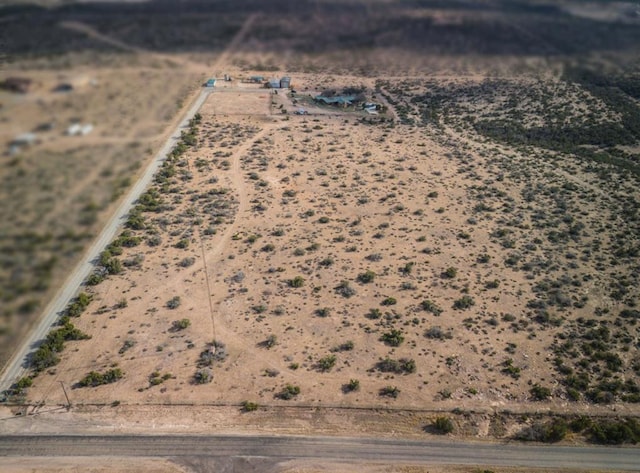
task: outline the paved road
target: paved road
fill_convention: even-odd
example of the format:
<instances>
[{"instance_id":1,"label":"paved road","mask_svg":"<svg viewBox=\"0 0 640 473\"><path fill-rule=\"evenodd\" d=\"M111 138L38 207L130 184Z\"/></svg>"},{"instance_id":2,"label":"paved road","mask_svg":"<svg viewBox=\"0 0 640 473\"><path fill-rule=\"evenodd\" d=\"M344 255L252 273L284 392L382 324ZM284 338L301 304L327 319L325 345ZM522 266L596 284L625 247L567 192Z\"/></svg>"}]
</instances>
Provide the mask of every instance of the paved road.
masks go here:
<instances>
[{"instance_id":1,"label":"paved road","mask_svg":"<svg viewBox=\"0 0 640 473\"><path fill-rule=\"evenodd\" d=\"M6 390L18 379L26 374L28 370L24 367L25 362L40 340L43 340L56 321L59 314L78 291L84 281L94 269L93 261L97 259L100 253L114 238L125 221L130 210L143 191L148 187L157 171L168 154L178 142L181 130L187 127L189 121L200 108L213 89L203 89L197 98L159 152L148 166L141 177L130 190L106 225L50 303L46 307L41 320L9 362L0 379L0 392Z\"/></svg>"},{"instance_id":2,"label":"paved road","mask_svg":"<svg viewBox=\"0 0 640 473\"><path fill-rule=\"evenodd\" d=\"M5 436L0 439L0 466L2 457L15 456L48 456L59 457L82 456L157 457L201 456L223 458L255 456L275 460L298 459L332 461L398 463L428 465L445 464L510 466L638 471L640 467L640 448L540 446L513 444L491 444L485 443L321 437L265 436L197 436L169 435L165 436L129 435L95 436L41 435Z\"/></svg>"}]
</instances>

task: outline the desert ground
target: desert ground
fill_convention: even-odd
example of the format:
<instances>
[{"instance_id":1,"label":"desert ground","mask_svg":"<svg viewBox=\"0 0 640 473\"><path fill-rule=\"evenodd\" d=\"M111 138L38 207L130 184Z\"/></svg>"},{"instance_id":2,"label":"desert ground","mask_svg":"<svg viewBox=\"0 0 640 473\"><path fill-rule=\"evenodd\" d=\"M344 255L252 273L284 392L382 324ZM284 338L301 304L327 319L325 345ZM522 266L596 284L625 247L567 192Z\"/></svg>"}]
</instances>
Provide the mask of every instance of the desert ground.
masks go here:
<instances>
[{"instance_id":1,"label":"desert ground","mask_svg":"<svg viewBox=\"0 0 640 473\"><path fill-rule=\"evenodd\" d=\"M19 67L38 78L34 95L24 101L12 96L4 107L7 141L49 102L57 123L67 123L77 116L97 126L88 137L62 137L58 128L6 166L6 191L21 204L3 209L15 242L35 241L26 253L9 251L19 269L37 253L46 263L57 251L67 254L50 278L55 282L69 268L162 139L211 66L234 77L230 82L219 81L179 148L169 157L118 237L103 253L92 276L62 317L58 335L64 339L14 392L2 424L3 432L47 430L47 421L101 431L206 431L426 436L446 433L475 439L514 438L542 440L549 422L562 418L566 443L580 443L599 435L590 422L618 421L637 429L640 368L638 361L639 136L636 50L623 48L637 23L627 17L610 41L621 48L604 52L576 39L577 51L565 51L562 38L529 29L520 11L510 24L493 11L477 14L440 9L401 9L402 28L375 9L368 12L373 23L353 23L354 31L370 34L343 37L344 49L323 43L317 32L334 33L342 24L320 7L290 21L266 11L254 17L243 42L222 58L200 51L163 51L141 66L142 31L108 19L95 21L92 40L124 50L121 66L69 73L36 71L34 60ZM456 49L471 39L438 42L427 24L446 34L470 23L482 29L494 23L505 29L478 45L483 54L464 54ZM330 91L356 90L381 107L377 116L358 108L317 105L312 97ZM253 75L292 78L292 90L271 90L241 81ZM73 251L45 244L70 227L75 227ZM72 96L49 93L53 83L79 80ZM576 16L597 30L615 18L585 20L586 12ZM15 313L33 297L28 291L13 301ZM147 465L153 471L181 471L179 465ZM302 23L314 26L305 37L292 34ZM152 43L160 50L170 41L160 34ZM368 10L358 2L348 2L350 12ZM429 40L423 52L416 45L425 33ZM318 471L296 464L289 471ZM124 84L140 84L130 96ZM243 23L233 14L234 32ZM516 49L532 47L523 58ZM45 193L26 192L41 185ZM35 231L32 240L18 237Z\"/></svg>"}]
</instances>

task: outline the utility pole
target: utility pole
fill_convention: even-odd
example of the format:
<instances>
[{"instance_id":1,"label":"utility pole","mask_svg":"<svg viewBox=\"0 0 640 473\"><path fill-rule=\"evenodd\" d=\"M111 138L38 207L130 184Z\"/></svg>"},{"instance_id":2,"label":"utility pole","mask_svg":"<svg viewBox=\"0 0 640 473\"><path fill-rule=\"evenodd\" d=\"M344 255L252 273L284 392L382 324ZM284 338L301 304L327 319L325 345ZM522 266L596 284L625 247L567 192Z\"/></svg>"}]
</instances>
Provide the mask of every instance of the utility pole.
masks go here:
<instances>
[{"instance_id":1,"label":"utility pole","mask_svg":"<svg viewBox=\"0 0 640 473\"><path fill-rule=\"evenodd\" d=\"M65 397L67 401L67 410L70 410L72 406L67 393L63 382L61 381L59 381L62 387Z\"/></svg>"}]
</instances>

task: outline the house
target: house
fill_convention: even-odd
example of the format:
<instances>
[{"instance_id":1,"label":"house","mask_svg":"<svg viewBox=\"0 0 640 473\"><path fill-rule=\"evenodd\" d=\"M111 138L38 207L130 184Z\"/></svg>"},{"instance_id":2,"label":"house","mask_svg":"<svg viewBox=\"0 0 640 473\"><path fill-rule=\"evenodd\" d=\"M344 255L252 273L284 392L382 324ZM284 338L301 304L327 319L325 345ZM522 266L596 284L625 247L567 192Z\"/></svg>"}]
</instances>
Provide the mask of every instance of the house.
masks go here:
<instances>
[{"instance_id":1,"label":"house","mask_svg":"<svg viewBox=\"0 0 640 473\"><path fill-rule=\"evenodd\" d=\"M29 92L29 90L32 84L32 80L28 78L20 77L9 77L0 83L0 88L11 92L24 94Z\"/></svg>"},{"instance_id":2,"label":"house","mask_svg":"<svg viewBox=\"0 0 640 473\"><path fill-rule=\"evenodd\" d=\"M347 95L327 96L319 95L314 98L315 101L328 105L348 106L351 105L358 100L358 97L354 95Z\"/></svg>"},{"instance_id":3,"label":"house","mask_svg":"<svg viewBox=\"0 0 640 473\"><path fill-rule=\"evenodd\" d=\"M216 79L212 78L210 80L209 78L205 84L205 87L214 87L216 82Z\"/></svg>"},{"instance_id":4,"label":"house","mask_svg":"<svg viewBox=\"0 0 640 473\"><path fill-rule=\"evenodd\" d=\"M11 141L10 145L19 147L24 146L29 146L35 144L37 137L35 133L29 132L27 133L23 133L17 136Z\"/></svg>"}]
</instances>

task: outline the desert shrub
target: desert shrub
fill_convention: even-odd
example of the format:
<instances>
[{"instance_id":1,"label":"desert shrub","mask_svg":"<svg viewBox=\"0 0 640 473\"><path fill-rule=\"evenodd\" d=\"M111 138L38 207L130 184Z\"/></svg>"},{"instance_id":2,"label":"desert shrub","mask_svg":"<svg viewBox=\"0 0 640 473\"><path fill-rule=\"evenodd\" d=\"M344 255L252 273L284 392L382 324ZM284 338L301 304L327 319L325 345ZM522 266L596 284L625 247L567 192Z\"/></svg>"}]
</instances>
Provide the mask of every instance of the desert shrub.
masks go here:
<instances>
[{"instance_id":1,"label":"desert shrub","mask_svg":"<svg viewBox=\"0 0 640 473\"><path fill-rule=\"evenodd\" d=\"M529 391L531 395L533 400L538 401L542 401L548 399L551 395L551 391L549 388L541 386L539 384L535 384Z\"/></svg>"},{"instance_id":2,"label":"desert shrub","mask_svg":"<svg viewBox=\"0 0 640 473\"><path fill-rule=\"evenodd\" d=\"M174 296L173 298L169 300L166 304L167 308L172 309L177 309L181 304L181 300L180 296Z\"/></svg>"},{"instance_id":3,"label":"desert shrub","mask_svg":"<svg viewBox=\"0 0 640 473\"><path fill-rule=\"evenodd\" d=\"M393 329L391 331L383 334L380 339L382 341L387 345L396 347L400 345L404 341L404 337L401 330Z\"/></svg>"},{"instance_id":4,"label":"desert shrub","mask_svg":"<svg viewBox=\"0 0 640 473\"><path fill-rule=\"evenodd\" d=\"M524 441L533 441L549 443L553 443L558 442L564 439L569 429L565 419L554 419L546 423L537 422L530 426L523 429L516 435L516 439Z\"/></svg>"},{"instance_id":5,"label":"desert shrub","mask_svg":"<svg viewBox=\"0 0 640 473\"><path fill-rule=\"evenodd\" d=\"M442 309L436 304L433 302L429 300L425 300L420 303L420 308L425 311L429 312L436 316L438 316L442 313Z\"/></svg>"},{"instance_id":6,"label":"desert shrub","mask_svg":"<svg viewBox=\"0 0 640 473\"><path fill-rule=\"evenodd\" d=\"M433 429L440 434L447 434L453 432L454 428L454 425L451 419L445 416L438 416L434 421L432 425Z\"/></svg>"},{"instance_id":7,"label":"desert shrub","mask_svg":"<svg viewBox=\"0 0 640 473\"><path fill-rule=\"evenodd\" d=\"M365 316L369 319L373 320L378 319L382 316L382 312L377 308L371 308L367 314Z\"/></svg>"},{"instance_id":8,"label":"desert shrub","mask_svg":"<svg viewBox=\"0 0 640 473\"><path fill-rule=\"evenodd\" d=\"M461 310L465 310L475 305L475 300L471 297L467 295L465 295L459 299L455 300L453 305L454 309Z\"/></svg>"},{"instance_id":9,"label":"desert shrub","mask_svg":"<svg viewBox=\"0 0 640 473\"><path fill-rule=\"evenodd\" d=\"M359 380L355 379L350 379L349 383L344 384L342 387L342 391L345 393L354 392L359 390L360 388L360 384Z\"/></svg>"},{"instance_id":10,"label":"desert shrub","mask_svg":"<svg viewBox=\"0 0 640 473\"><path fill-rule=\"evenodd\" d=\"M482 254L477 257L477 262L480 263L484 264L488 263L491 259L491 256L485 253L486 254Z\"/></svg>"},{"instance_id":11,"label":"desert shrub","mask_svg":"<svg viewBox=\"0 0 640 473\"><path fill-rule=\"evenodd\" d=\"M85 293L86 292L81 292L78 296L73 299L66 308L63 314L70 317L76 317L81 315L92 300L92 296Z\"/></svg>"},{"instance_id":12,"label":"desert shrub","mask_svg":"<svg viewBox=\"0 0 640 473\"><path fill-rule=\"evenodd\" d=\"M341 295L342 297L349 298L355 295L356 294L356 290L351 287L348 281L342 281L339 285L334 288L337 294Z\"/></svg>"},{"instance_id":13,"label":"desert shrub","mask_svg":"<svg viewBox=\"0 0 640 473\"><path fill-rule=\"evenodd\" d=\"M267 338L262 344L265 348L269 349L277 345L277 336L273 334L272 334L267 337Z\"/></svg>"},{"instance_id":14,"label":"desert shrub","mask_svg":"<svg viewBox=\"0 0 640 473\"><path fill-rule=\"evenodd\" d=\"M128 350L134 346L136 342L133 340L125 340L125 341L122 346L119 350L118 352L119 354L123 354Z\"/></svg>"},{"instance_id":15,"label":"desert shrub","mask_svg":"<svg viewBox=\"0 0 640 473\"><path fill-rule=\"evenodd\" d=\"M290 400L297 396L300 392L300 388L297 386L288 384L275 396L278 398L284 400Z\"/></svg>"},{"instance_id":16,"label":"desert shrub","mask_svg":"<svg viewBox=\"0 0 640 473\"><path fill-rule=\"evenodd\" d=\"M606 420L593 423L590 429L591 437L594 442L605 444L611 444L636 443L640 441L640 424L635 419L629 419L623 420Z\"/></svg>"},{"instance_id":17,"label":"desert shrub","mask_svg":"<svg viewBox=\"0 0 640 473\"><path fill-rule=\"evenodd\" d=\"M454 267L448 267L441 275L443 278L452 279L456 277L457 275L457 269Z\"/></svg>"},{"instance_id":18,"label":"desert shrub","mask_svg":"<svg viewBox=\"0 0 640 473\"><path fill-rule=\"evenodd\" d=\"M21 378L16 382L12 384L10 388L5 393L10 396L19 396L25 393L26 389L32 386L33 382L33 378L29 376L26 376Z\"/></svg>"},{"instance_id":19,"label":"desert shrub","mask_svg":"<svg viewBox=\"0 0 640 473\"><path fill-rule=\"evenodd\" d=\"M183 238L179 240L174 246L179 249L185 249L189 247L190 242L188 238Z\"/></svg>"},{"instance_id":20,"label":"desert shrub","mask_svg":"<svg viewBox=\"0 0 640 473\"><path fill-rule=\"evenodd\" d=\"M443 331L441 327L435 326L426 330L424 335L428 338L433 339L442 340L447 339L451 339L453 336L451 332L447 332Z\"/></svg>"},{"instance_id":21,"label":"desert shrub","mask_svg":"<svg viewBox=\"0 0 640 473\"><path fill-rule=\"evenodd\" d=\"M172 330L175 331L180 331L185 329L189 327L191 324L190 320L186 318L181 319L173 321L172 324Z\"/></svg>"},{"instance_id":22,"label":"desert shrub","mask_svg":"<svg viewBox=\"0 0 640 473\"><path fill-rule=\"evenodd\" d=\"M373 271L367 270L366 272L358 274L357 278L358 282L363 283L363 284L370 283L374 281L376 275Z\"/></svg>"},{"instance_id":23,"label":"desert shrub","mask_svg":"<svg viewBox=\"0 0 640 473\"><path fill-rule=\"evenodd\" d=\"M213 378L213 375L210 369L199 369L195 372L194 377L194 383L197 384L206 384L211 382Z\"/></svg>"},{"instance_id":24,"label":"desert shrub","mask_svg":"<svg viewBox=\"0 0 640 473\"><path fill-rule=\"evenodd\" d=\"M103 373L92 371L80 380L78 384L82 387L95 387L101 385L113 383L117 381L123 377L124 373L118 368L112 368Z\"/></svg>"},{"instance_id":25,"label":"desert shrub","mask_svg":"<svg viewBox=\"0 0 640 473\"><path fill-rule=\"evenodd\" d=\"M492 280L488 281L485 284L485 288L490 289L495 289L499 287L500 283L501 282L497 279Z\"/></svg>"},{"instance_id":26,"label":"desert shrub","mask_svg":"<svg viewBox=\"0 0 640 473\"><path fill-rule=\"evenodd\" d=\"M160 235L154 234L156 235L152 235L147 238L147 245L154 247L158 246L162 243L162 239Z\"/></svg>"},{"instance_id":27,"label":"desert shrub","mask_svg":"<svg viewBox=\"0 0 640 473\"><path fill-rule=\"evenodd\" d=\"M380 389L379 394L381 396L386 397L397 398L400 393L400 389L398 387L389 385L384 387Z\"/></svg>"},{"instance_id":28,"label":"desert shrub","mask_svg":"<svg viewBox=\"0 0 640 473\"><path fill-rule=\"evenodd\" d=\"M385 306L389 306L397 304L397 299L393 297L387 297L381 301L381 305Z\"/></svg>"},{"instance_id":29,"label":"desert shrub","mask_svg":"<svg viewBox=\"0 0 640 473\"><path fill-rule=\"evenodd\" d=\"M242 402L242 410L245 412L251 412L255 411L260 407L257 403L246 400Z\"/></svg>"},{"instance_id":30,"label":"desert shrub","mask_svg":"<svg viewBox=\"0 0 640 473\"><path fill-rule=\"evenodd\" d=\"M505 360L502 365L503 367L501 371L502 371L502 373L510 376L515 379L519 379L521 370L520 368L513 365L513 361L510 357L509 359Z\"/></svg>"},{"instance_id":31,"label":"desert shrub","mask_svg":"<svg viewBox=\"0 0 640 473\"><path fill-rule=\"evenodd\" d=\"M86 285L93 286L95 286L99 284L103 281L104 281L105 277L104 273L101 271L95 271L88 277L86 281Z\"/></svg>"},{"instance_id":32,"label":"desert shrub","mask_svg":"<svg viewBox=\"0 0 640 473\"><path fill-rule=\"evenodd\" d=\"M380 372L390 372L398 374L408 373L412 373L416 371L416 367L415 360L406 358L402 358L398 360L392 359L388 357L378 362L375 366Z\"/></svg>"},{"instance_id":33,"label":"desert shrub","mask_svg":"<svg viewBox=\"0 0 640 473\"><path fill-rule=\"evenodd\" d=\"M192 266L195 262L195 258L193 257L184 257L178 264L178 266L183 267L188 267Z\"/></svg>"},{"instance_id":34,"label":"desert shrub","mask_svg":"<svg viewBox=\"0 0 640 473\"><path fill-rule=\"evenodd\" d=\"M319 262L319 265L323 267L328 267L334 264L334 259L331 257L326 257Z\"/></svg>"},{"instance_id":35,"label":"desert shrub","mask_svg":"<svg viewBox=\"0 0 640 473\"><path fill-rule=\"evenodd\" d=\"M354 342L350 340L336 346L331 349L332 352L338 352L349 351L353 350L354 346Z\"/></svg>"},{"instance_id":36,"label":"desert shrub","mask_svg":"<svg viewBox=\"0 0 640 473\"><path fill-rule=\"evenodd\" d=\"M287 283L291 288L299 288L304 286L305 280L302 276L297 276L292 279L288 280Z\"/></svg>"},{"instance_id":37,"label":"desert shrub","mask_svg":"<svg viewBox=\"0 0 640 473\"><path fill-rule=\"evenodd\" d=\"M323 372L326 372L331 370L335 365L337 360L336 356L332 354L333 355L329 355L325 356L318 360L318 369Z\"/></svg>"},{"instance_id":38,"label":"desert shrub","mask_svg":"<svg viewBox=\"0 0 640 473\"><path fill-rule=\"evenodd\" d=\"M315 314L316 316L324 318L329 316L330 315L331 309L327 307L323 307L325 308L319 308L315 310Z\"/></svg>"}]
</instances>

